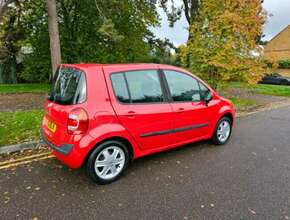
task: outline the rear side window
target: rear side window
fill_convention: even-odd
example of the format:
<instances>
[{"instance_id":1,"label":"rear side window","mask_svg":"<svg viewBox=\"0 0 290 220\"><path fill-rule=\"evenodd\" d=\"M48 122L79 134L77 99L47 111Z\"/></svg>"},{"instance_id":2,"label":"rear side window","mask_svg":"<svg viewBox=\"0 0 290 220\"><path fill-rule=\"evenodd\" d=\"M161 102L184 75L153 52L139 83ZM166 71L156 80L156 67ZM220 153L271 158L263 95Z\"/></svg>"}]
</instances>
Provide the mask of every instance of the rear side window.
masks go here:
<instances>
[{"instance_id":1,"label":"rear side window","mask_svg":"<svg viewBox=\"0 0 290 220\"><path fill-rule=\"evenodd\" d=\"M70 67L62 67L64 68L59 68L56 73L54 79L52 83L51 91L49 95L49 99L54 102L62 105L66 105L79 104L85 101L86 99L86 81L85 76L83 72L77 69Z\"/></svg>"},{"instance_id":2,"label":"rear side window","mask_svg":"<svg viewBox=\"0 0 290 220\"><path fill-rule=\"evenodd\" d=\"M119 73L117 74L113 74L111 77L112 83L115 93L116 96L119 101L123 103L130 103L130 100L128 90L126 84L125 77L123 73Z\"/></svg>"},{"instance_id":3,"label":"rear side window","mask_svg":"<svg viewBox=\"0 0 290 220\"><path fill-rule=\"evenodd\" d=\"M179 72L167 70L164 70L164 72L169 88L173 101L178 102L196 102L201 101L199 84L197 80L190 76Z\"/></svg>"},{"instance_id":4,"label":"rear side window","mask_svg":"<svg viewBox=\"0 0 290 220\"><path fill-rule=\"evenodd\" d=\"M140 71L134 71L126 72L122 73L112 74L111 78L116 97L119 101L124 103L128 103L127 98L129 96L129 103L154 103L163 102L163 95L159 78L158 72L155 70L142 70ZM125 102L123 97L126 97Z\"/></svg>"},{"instance_id":5,"label":"rear side window","mask_svg":"<svg viewBox=\"0 0 290 220\"><path fill-rule=\"evenodd\" d=\"M162 91L159 79L158 72L154 70L145 70L143 71L138 71L126 72L125 75L127 79L128 83L129 90L131 95L132 103L144 103L159 102L163 101L163 98Z\"/></svg>"}]
</instances>

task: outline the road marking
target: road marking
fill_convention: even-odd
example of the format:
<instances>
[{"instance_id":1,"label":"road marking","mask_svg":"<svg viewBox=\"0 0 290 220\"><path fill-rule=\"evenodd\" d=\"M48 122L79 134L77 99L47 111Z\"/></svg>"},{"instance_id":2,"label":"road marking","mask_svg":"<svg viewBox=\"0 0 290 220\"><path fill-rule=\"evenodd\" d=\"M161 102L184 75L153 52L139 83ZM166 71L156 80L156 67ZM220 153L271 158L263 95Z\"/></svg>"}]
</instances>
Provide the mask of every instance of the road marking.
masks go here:
<instances>
[{"instance_id":1,"label":"road marking","mask_svg":"<svg viewBox=\"0 0 290 220\"><path fill-rule=\"evenodd\" d=\"M50 152L45 152L47 153L42 153L36 154L29 156L23 157L13 160L9 160L1 162L0 161L0 166L6 165L7 164L19 162L24 160L33 159L38 157L47 156L51 154Z\"/></svg>"},{"instance_id":2,"label":"road marking","mask_svg":"<svg viewBox=\"0 0 290 220\"><path fill-rule=\"evenodd\" d=\"M6 169L19 166L22 165L27 164L38 161L45 160L50 158L54 158L56 156L52 155L48 155L48 156L41 157L28 160L22 161L15 163L8 164L1 166L0 165L0 170L5 169Z\"/></svg>"}]
</instances>

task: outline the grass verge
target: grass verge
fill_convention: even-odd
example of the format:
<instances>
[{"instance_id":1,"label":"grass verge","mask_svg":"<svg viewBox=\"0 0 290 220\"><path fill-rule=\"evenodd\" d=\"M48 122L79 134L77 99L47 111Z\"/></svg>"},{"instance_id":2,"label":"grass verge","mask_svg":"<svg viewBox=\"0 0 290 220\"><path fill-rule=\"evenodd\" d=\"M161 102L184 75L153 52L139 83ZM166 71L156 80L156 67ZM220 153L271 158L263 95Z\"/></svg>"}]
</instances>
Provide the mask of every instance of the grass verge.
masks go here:
<instances>
[{"instance_id":1,"label":"grass verge","mask_svg":"<svg viewBox=\"0 0 290 220\"><path fill-rule=\"evenodd\" d=\"M43 110L32 110L30 111L7 112L0 112L0 146L20 143L34 140L38 140L40 136L40 131L39 131L42 118L43 114Z\"/></svg>"},{"instance_id":2,"label":"grass verge","mask_svg":"<svg viewBox=\"0 0 290 220\"><path fill-rule=\"evenodd\" d=\"M242 88L247 89L254 93L266 95L279 96L290 97L290 86L272 85L258 84L254 85L250 85L243 83L236 82L232 82L227 86L230 88Z\"/></svg>"},{"instance_id":3,"label":"grass verge","mask_svg":"<svg viewBox=\"0 0 290 220\"><path fill-rule=\"evenodd\" d=\"M233 103L236 109L239 110L246 110L246 109L254 107L258 105L257 101L252 99L248 99L236 97L233 97L229 99L233 102Z\"/></svg>"},{"instance_id":4,"label":"grass verge","mask_svg":"<svg viewBox=\"0 0 290 220\"><path fill-rule=\"evenodd\" d=\"M47 93L49 90L49 84L35 84L37 83L30 84L26 83L28 84L0 84L0 94L8 94L27 93Z\"/></svg>"}]
</instances>

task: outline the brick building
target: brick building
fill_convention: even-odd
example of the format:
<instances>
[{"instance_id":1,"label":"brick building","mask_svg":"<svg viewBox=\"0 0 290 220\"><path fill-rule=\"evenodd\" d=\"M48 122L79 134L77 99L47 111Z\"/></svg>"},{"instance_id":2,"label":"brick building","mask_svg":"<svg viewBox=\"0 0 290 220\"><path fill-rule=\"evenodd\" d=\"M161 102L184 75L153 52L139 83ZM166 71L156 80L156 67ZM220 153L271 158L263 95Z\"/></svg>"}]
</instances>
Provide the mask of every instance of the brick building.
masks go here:
<instances>
[{"instance_id":1,"label":"brick building","mask_svg":"<svg viewBox=\"0 0 290 220\"><path fill-rule=\"evenodd\" d=\"M264 55L266 59L277 60L290 60L290 25L289 25L285 28L273 38L268 42L264 49Z\"/></svg>"}]
</instances>

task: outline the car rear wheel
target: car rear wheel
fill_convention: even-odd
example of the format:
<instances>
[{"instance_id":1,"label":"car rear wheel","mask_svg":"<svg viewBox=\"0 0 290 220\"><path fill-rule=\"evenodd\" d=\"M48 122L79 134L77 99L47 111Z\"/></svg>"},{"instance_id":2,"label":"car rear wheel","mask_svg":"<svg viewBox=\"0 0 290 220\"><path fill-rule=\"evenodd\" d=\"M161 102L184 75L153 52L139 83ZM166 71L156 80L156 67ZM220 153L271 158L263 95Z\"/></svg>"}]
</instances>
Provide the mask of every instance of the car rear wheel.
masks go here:
<instances>
[{"instance_id":1,"label":"car rear wheel","mask_svg":"<svg viewBox=\"0 0 290 220\"><path fill-rule=\"evenodd\" d=\"M127 149L125 145L118 141L106 141L94 149L87 161L86 169L89 176L92 180L99 184L108 184L118 179L121 175L128 165L129 159L129 154Z\"/></svg>"},{"instance_id":2,"label":"car rear wheel","mask_svg":"<svg viewBox=\"0 0 290 220\"><path fill-rule=\"evenodd\" d=\"M220 119L217 124L216 129L213 135L212 139L214 144L218 145L222 145L226 143L229 139L231 135L232 129L232 123L231 119L227 117L224 117Z\"/></svg>"}]
</instances>

